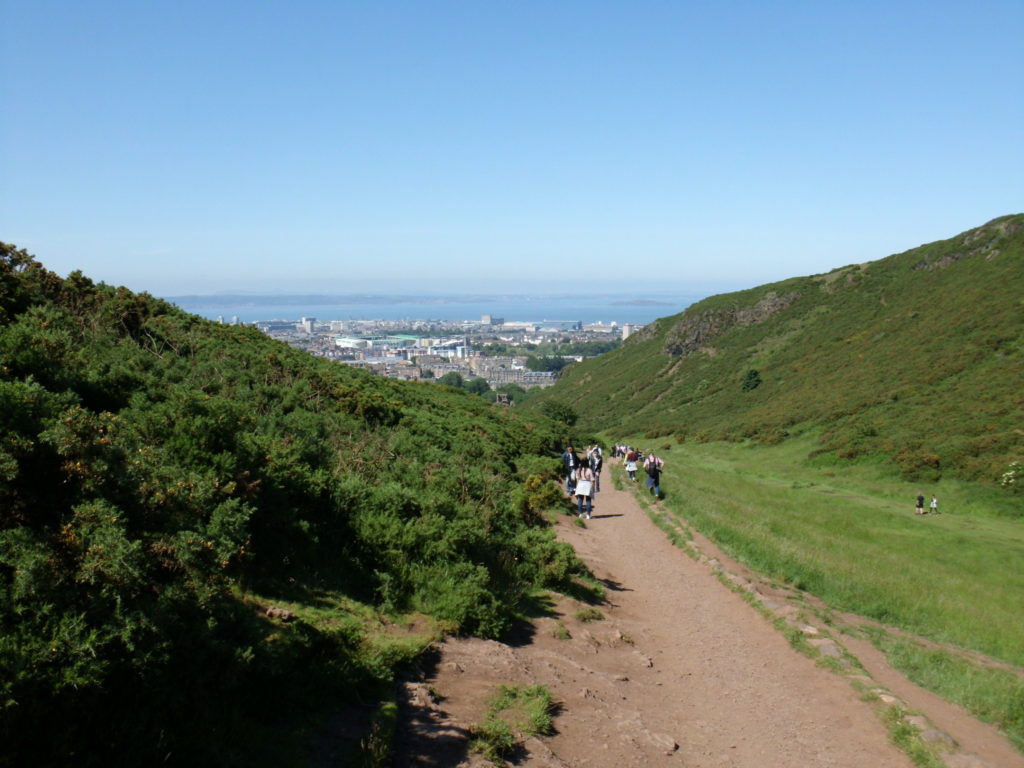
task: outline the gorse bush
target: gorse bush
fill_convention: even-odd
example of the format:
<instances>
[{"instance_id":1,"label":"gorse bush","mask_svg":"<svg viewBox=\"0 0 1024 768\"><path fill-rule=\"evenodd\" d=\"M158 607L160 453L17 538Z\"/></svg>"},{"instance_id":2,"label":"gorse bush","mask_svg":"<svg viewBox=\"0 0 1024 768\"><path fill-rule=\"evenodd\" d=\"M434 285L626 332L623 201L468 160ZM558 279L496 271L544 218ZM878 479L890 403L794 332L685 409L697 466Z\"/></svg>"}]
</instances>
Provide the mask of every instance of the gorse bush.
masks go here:
<instances>
[{"instance_id":1,"label":"gorse bush","mask_svg":"<svg viewBox=\"0 0 1024 768\"><path fill-rule=\"evenodd\" d=\"M389 612L422 611L458 632L501 633L527 594L538 587L557 587L584 572L579 561L545 529L540 512L550 501L536 456L557 464L561 440L551 422L434 385L402 384L313 358L246 328L213 325L150 296L91 282L79 273L62 280L19 249L0 244L0 705L1 765L100 764L129 753L135 763L280 764L294 745L278 738L282 723L297 723L331 699L359 697L391 672L392 662L365 649L360 628L335 606L329 620L315 619L323 605L362 604ZM299 618L286 625L262 615L270 601L292 604ZM46 722L62 724L44 741L35 737Z\"/></svg>"}]
</instances>

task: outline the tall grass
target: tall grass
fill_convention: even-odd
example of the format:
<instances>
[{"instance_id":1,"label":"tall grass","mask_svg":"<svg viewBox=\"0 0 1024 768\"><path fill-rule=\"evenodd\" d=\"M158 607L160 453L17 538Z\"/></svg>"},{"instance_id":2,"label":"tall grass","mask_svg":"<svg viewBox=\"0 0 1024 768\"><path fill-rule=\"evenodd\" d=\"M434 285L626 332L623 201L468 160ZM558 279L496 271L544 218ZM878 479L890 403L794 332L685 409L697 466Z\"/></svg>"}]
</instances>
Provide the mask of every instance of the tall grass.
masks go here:
<instances>
[{"instance_id":1,"label":"tall grass","mask_svg":"<svg viewBox=\"0 0 1024 768\"><path fill-rule=\"evenodd\" d=\"M819 596L834 608L849 611L899 627L931 639L972 649L1020 666L1024 660L1024 522L986 514L985 502L973 502L967 515L955 500L967 497L969 487L948 480L937 491L945 514L921 517L912 513L918 485L899 482L872 468L863 466L839 476L828 468L810 467L796 459L800 452L794 445L757 449L732 444L675 447L664 477L669 507L732 554L762 572Z\"/></svg>"}]
</instances>

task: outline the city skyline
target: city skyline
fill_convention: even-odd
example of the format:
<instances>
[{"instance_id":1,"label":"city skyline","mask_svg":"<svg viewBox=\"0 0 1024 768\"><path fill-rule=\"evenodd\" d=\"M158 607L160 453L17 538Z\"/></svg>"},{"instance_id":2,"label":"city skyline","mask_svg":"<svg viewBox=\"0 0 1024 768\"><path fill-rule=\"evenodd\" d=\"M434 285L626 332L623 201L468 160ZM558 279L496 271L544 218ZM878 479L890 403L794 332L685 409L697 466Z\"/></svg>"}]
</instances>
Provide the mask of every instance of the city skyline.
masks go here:
<instances>
[{"instance_id":1,"label":"city skyline","mask_svg":"<svg viewBox=\"0 0 1024 768\"><path fill-rule=\"evenodd\" d=\"M673 290L706 295L870 261L954 234L1024 208L1023 5L1012 2L903 2L887 4L738 3L721 6L684 2L521 4L413 3L341 4L309 0L286 6L240 3L102 4L0 0L0 20L7 34L0 56L0 97L8 117L0 126L0 239L25 248L60 275L79 268L91 278L163 296L228 292L585 292Z\"/></svg>"}]
</instances>

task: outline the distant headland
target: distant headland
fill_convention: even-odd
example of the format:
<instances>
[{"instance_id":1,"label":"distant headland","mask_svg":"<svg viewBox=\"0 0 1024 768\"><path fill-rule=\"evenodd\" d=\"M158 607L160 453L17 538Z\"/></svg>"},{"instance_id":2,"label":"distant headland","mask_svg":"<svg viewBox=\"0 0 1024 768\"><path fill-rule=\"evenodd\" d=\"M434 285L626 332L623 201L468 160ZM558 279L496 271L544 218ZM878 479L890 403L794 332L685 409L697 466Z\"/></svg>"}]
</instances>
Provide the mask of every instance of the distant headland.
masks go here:
<instances>
[{"instance_id":1,"label":"distant headland","mask_svg":"<svg viewBox=\"0 0 1024 768\"><path fill-rule=\"evenodd\" d=\"M611 302L611 306L639 306L643 307L654 306L675 306L672 302L644 299L637 299L635 300L629 300L615 301Z\"/></svg>"}]
</instances>

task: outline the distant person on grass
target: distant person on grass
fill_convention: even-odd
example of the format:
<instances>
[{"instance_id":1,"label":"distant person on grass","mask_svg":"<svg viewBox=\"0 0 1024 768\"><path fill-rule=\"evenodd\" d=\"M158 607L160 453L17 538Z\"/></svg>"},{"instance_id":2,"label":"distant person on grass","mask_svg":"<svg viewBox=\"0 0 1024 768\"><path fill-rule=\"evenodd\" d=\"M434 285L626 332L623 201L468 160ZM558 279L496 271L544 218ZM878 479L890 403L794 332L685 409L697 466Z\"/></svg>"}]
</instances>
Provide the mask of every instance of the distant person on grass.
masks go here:
<instances>
[{"instance_id":1,"label":"distant person on grass","mask_svg":"<svg viewBox=\"0 0 1024 768\"><path fill-rule=\"evenodd\" d=\"M939 514L937 497L932 496L930 503L930 512L933 514Z\"/></svg>"},{"instance_id":2,"label":"distant person on grass","mask_svg":"<svg viewBox=\"0 0 1024 768\"><path fill-rule=\"evenodd\" d=\"M660 476L664 465L664 461L651 452L644 463L644 468L647 475L647 479L646 483L647 487L656 498L660 498Z\"/></svg>"},{"instance_id":3,"label":"distant person on grass","mask_svg":"<svg viewBox=\"0 0 1024 768\"><path fill-rule=\"evenodd\" d=\"M921 515L925 514L924 506L925 500L924 496L919 494L916 499L916 508L915 510L916 514Z\"/></svg>"},{"instance_id":4,"label":"distant person on grass","mask_svg":"<svg viewBox=\"0 0 1024 768\"><path fill-rule=\"evenodd\" d=\"M582 463L576 471L576 482L575 491L578 507L578 517L583 518L590 519L592 515L592 501L594 476L593 472L587 464Z\"/></svg>"}]
</instances>

